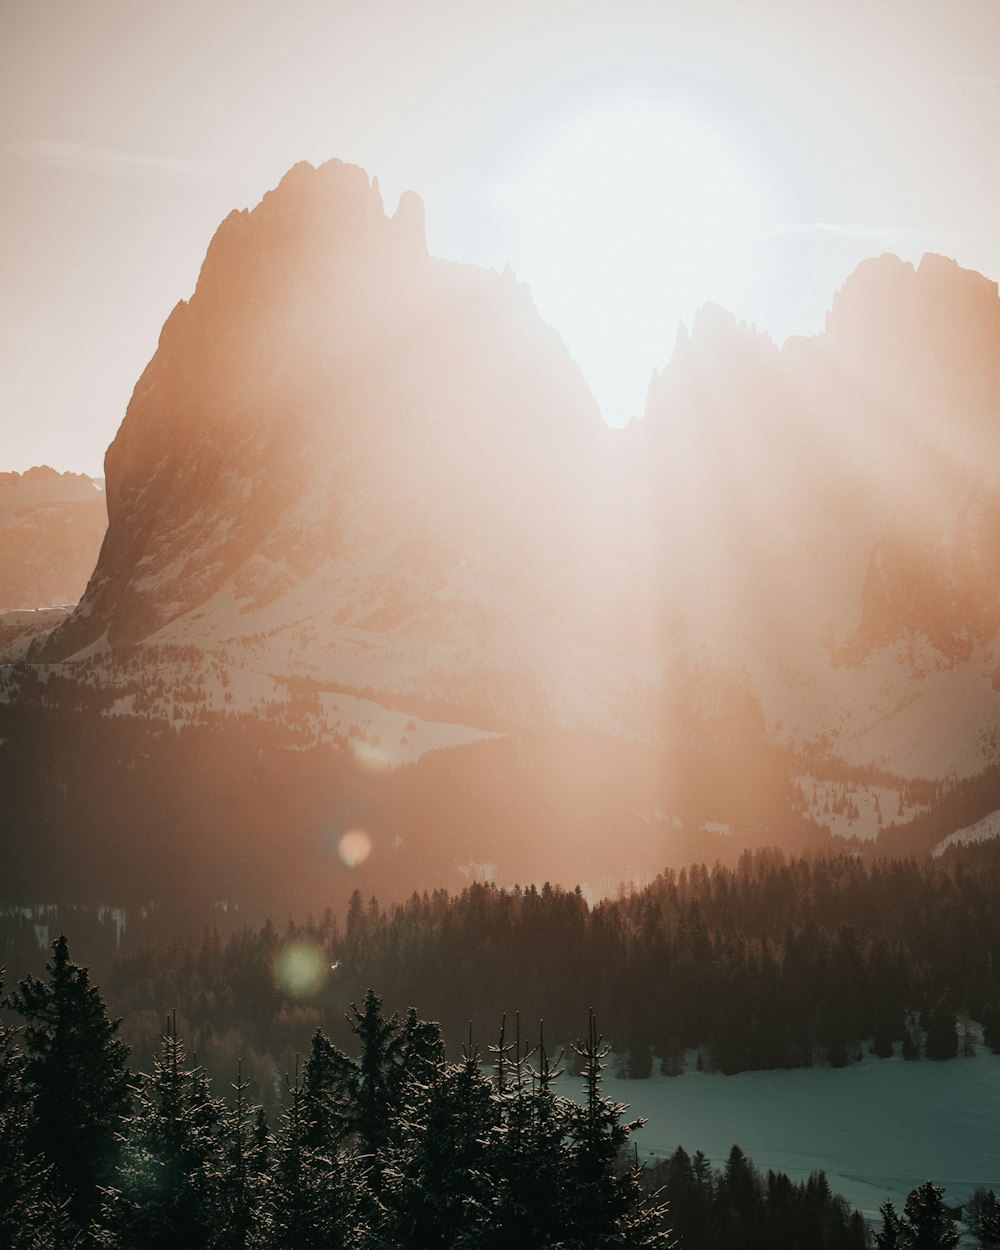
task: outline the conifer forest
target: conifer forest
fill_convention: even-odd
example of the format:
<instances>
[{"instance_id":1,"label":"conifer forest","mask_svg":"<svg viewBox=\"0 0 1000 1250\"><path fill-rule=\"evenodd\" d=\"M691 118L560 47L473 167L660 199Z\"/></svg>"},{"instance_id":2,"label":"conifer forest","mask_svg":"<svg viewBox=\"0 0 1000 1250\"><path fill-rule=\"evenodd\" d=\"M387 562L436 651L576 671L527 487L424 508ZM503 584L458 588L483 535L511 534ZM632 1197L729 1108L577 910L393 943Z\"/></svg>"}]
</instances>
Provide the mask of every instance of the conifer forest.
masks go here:
<instances>
[{"instance_id":1,"label":"conifer forest","mask_svg":"<svg viewBox=\"0 0 1000 1250\"><path fill-rule=\"evenodd\" d=\"M762 1174L735 1141L725 1163L713 1165L693 1141L641 1166L631 1137L641 1121L602 1092L607 1069L640 1083L656 1069L673 1076L694 1058L708 1070L850 1065L863 1055L962 1062L976 1021L987 1046L1000 1052L1000 998L991 956L1000 922L993 847L983 845L927 860L866 865L851 857L805 860L767 851L744 856L736 868L690 869L590 906L578 891L470 885L461 895L426 894L389 908L355 894L345 914L281 926L206 928L194 939L134 935L111 957L104 923L66 912L103 969L107 997L58 937L43 970L23 971L4 996L0 1106L0 1226L3 1246L200 1247L682 1247L686 1250L790 1250L952 1246L957 1233L938 1186L929 1180L899 1209L886 1200L875 1228L832 1191L822 1170L798 1181L773 1168ZM1000 1249L1000 1212L991 1189L982 1188L964 1216L985 1250ZM8 916L3 937L16 962L31 964L32 926ZM430 1005L429 1020L404 1000Z\"/></svg>"}]
</instances>

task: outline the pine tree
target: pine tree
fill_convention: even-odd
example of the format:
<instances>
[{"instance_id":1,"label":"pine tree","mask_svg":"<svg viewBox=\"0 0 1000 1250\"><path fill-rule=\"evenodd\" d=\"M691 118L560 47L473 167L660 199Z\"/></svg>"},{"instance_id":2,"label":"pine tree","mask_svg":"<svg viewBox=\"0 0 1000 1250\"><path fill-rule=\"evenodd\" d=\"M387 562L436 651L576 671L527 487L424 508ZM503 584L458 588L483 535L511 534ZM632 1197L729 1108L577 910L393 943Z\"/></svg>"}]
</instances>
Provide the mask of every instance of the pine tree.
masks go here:
<instances>
[{"instance_id":1,"label":"pine tree","mask_svg":"<svg viewBox=\"0 0 1000 1250\"><path fill-rule=\"evenodd\" d=\"M987 1190L981 1205L978 1220L978 1232L981 1242L981 1250L1000 1250L1000 1202L993 1190Z\"/></svg>"},{"instance_id":2,"label":"pine tree","mask_svg":"<svg viewBox=\"0 0 1000 1250\"><path fill-rule=\"evenodd\" d=\"M573 1108L569 1116L567 1160L566 1242L582 1250L623 1244L622 1235L628 1220L632 1194L631 1187L622 1181L617 1168L631 1131L644 1123L641 1119L626 1123L621 1122L626 1106L611 1101L602 1092L603 1061L611 1051L598 1034L594 1014L590 1012L587 1038L578 1042L574 1048L582 1061L585 1099L583 1106Z\"/></svg>"},{"instance_id":3,"label":"pine tree","mask_svg":"<svg viewBox=\"0 0 1000 1250\"><path fill-rule=\"evenodd\" d=\"M250 1234L259 1217L259 1208L262 1200L263 1180L268 1167L269 1142L262 1108L252 1106L246 1096L250 1083L242 1078L242 1063L238 1065L236 1081L231 1086L235 1096L233 1104L224 1109L219 1124L219 1165L216 1186L217 1219L211 1250L245 1250L250 1243Z\"/></svg>"},{"instance_id":4,"label":"pine tree","mask_svg":"<svg viewBox=\"0 0 1000 1250\"><path fill-rule=\"evenodd\" d=\"M518 1020L513 1044L506 1041L504 1020L498 1044L494 1046L495 1098L499 1114L488 1138L486 1167L491 1179L491 1212L481 1241L484 1247L530 1246L543 1248L559 1244L566 1219L568 1183L564 1137L568 1127L567 1103L554 1093L554 1082L562 1072L549 1059L541 1026L539 1042L535 1048L522 1052Z\"/></svg>"},{"instance_id":5,"label":"pine tree","mask_svg":"<svg viewBox=\"0 0 1000 1250\"><path fill-rule=\"evenodd\" d=\"M910 1193L905 1203L904 1218L907 1228L907 1240L903 1242L907 1250L950 1250L958 1244L959 1234L942 1201L943 1188L928 1180Z\"/></svg>"},{"instance_id":6,"label":"pine tree","mask_svg":"<svg viewBox=\"0 0 1000 1250\"><path fill-rule=\"evenodd\" d=\"M399 1052L400 1057L399 1082L406 1078L423 1079L444 1061L445 1052L440 1023L418 1019L415 1008L409 1007L403 1027Z\"/></svg>"},{"instance_id":7,"label":"pine tree","mask_svg":"<svg viewBox=\"0 0 1000 1250\"><path fill-rule=\"evenodd\" d=\"M325 1035L321 1029L317 1029L312 1037L310 1054L303 1071L303 1091L304 1113L307 1121L306 1144L313 1149L334 1151L343 1140L352 1126L351 1090L355 1074L355 1065Z\"/></svg>"},{"instance_id":8,"label":"pine tree","mask_svg":"<svg viewBox=\"0 0 1000 1250\"><path fill-rule=\"evenodd\" d=\"M211 1096L208 1078L202 1067L187 1067L186 1056L174 1022L169 1021L151 1074L140 1074L134 1086L135 1110L129 1121L117 1185L107 1191L103 1221L110 1234L105 1244L129 1250L172 1250L179 1246L192 1250L211 1247L221 1231L219 1197L227 1162L219 1157L222 1104Z\"/></svg>"},{"instance_id":9,"label":"pine tree","mask_svg":"<svg viewBox=\"0 0 1000 1250\"><path fill-rule=\"evenodd\" d=\"M752 1250L762 1244L762 1217L761 1186L758 1173L739 1146L734 1144L731 1148L721 1177L716 1188L716 1199L722 1224L729 1232L728 1244Z\"/></svg>"},{"instance_id":10,"label":"pine tree","mask_svg":"<svg viewBox=\"0 0 1000 1250\"><path fill-rule=\"evenodd\" d=\"M883 1220L883 1226L875 1231L875 1250L905 1250L906 1242L906 1228L895 1205L888 1198L879 1209L879 1214Z\"/></svg>"},{"instance_id":11,"label":"pine tree","mask_svg":"<svg viewBox=\"0 0 1000 1250\"><path fill-rule=\"evenodd\" d=\"M370 1161L368 1174L371 1187L377 1191L380 1186L383 1154L388 1140L389 1128L399 1100L401 1074L399 1070L403 1044L398 1018L394 1015L387 1021L382 1012L382 999L370 988L363 997L361 1010L352 1003L353 1020L349 1018L350 1026L360 1040L361 1052L351 1082L351 1091L354 1109L353 1126L361 1151Z\"/></svg>"},{"instance_id":12,"label":"pine tree","mask_svg":"<svg viewBox=\"0 0 1000 1250\"><path fill-rule=\"evenodd\" d=\"M304 1086L297 1069L294 1082L287 1082L290 1101L279 1128L258 1222L250 1242L254 1250L346 1250L359 1244L366 1217L359 1199L360 1184L356 1157L347 1149L332 1155L308 1146L310 1130Z\"/></svg>"},{"instance_id":13,"label":"pine tree","mask_svg":"<svg viewBox=\"0 0 1000 1250\"><path fill-rule=\"evenodd\" d=\"M70 1232L65 1211L54 1199L52 1170L39 1158L29 1156L29 1102L24 1077L25 1059L17 1045L16 1034L0 1021L0 1248L6 1250L49 1250L70 1244ZM0 996L3 988L2 969L0 971Z\"/></svg>"},{"instance_id":14,"label":"pine tree","mask_svg":"<svg viewBox=\"0 0 1000 1250\"><path fill-rule=\"evenodd\" d=\"M57 1195L67 1200L69 1215L78 1225L86 1225L100 1206L100 1188L112 1182L118 1156L118 1131L129 1105L126 1045L117 1036L119 1021L110 1019L98 989L90 983L88 970L70 962L66 938L61 935L54 943L47 981L32 977L23 979L6 1004L25 1019L26 1080L33 1104L29 1149L42 1153L53 1167Z\"/></svg>"},{"instance_id":15,"label":"pine tree","mask_svg":"<svg viewBox=\"0 0 1000 1250\"><path fill-rule=\"evenodd\" d=\"M404 1082L401 1113L393 1128L392 1143L387 1149L382 1197L387 1209L386 1246L418 1246L425 1250L479 1250L483 1243L490 1190L483 1172L487 1139L494 1120L492 1088L480 1069L478 1052L469 1039L460 1064L439 1064L424 1081L414 1078Z\"/></svg>"},{"instance_id":16,"label":"pine tree","mask_svg":"<svg viewBox=\"0 0 1000 1250\"><path fill-rule=\"evenodd\" d=\"M693 1244L706 1244L707 1232L711 1188L710 1173L705 1156L699 1153L699 1167L704 1178L705 1170L709 1172L709 1181L701 1180L688 1152L679 1146L667 1162L664 1189L664 1197L668 1203L675 1227L684 1231L686 1236L690 1236Z\"/></svg>"},{"instance_id":17,"label":"pine tree","mask_svg":"<svg viewBox=\"0 0 1000 1250\"><path fill-rule=\"evenodd\" d=\"M969 1198L963 1205L963 1215L969 1231L979 1240L981 1250L1000 1250L1000 1201L994 1191L983 1186L978 1186L972 1193Z\"/></svg>"},{"instance_id":18,"label":"pine tree","mask_svg":"<svg viewBox=\"0 0 1000 1250\"><path fill-rule=\"evenodd\" d=\"M637 1150L630 1165L620 1180L624 1201L624 1211L619 1221L617 1244L632 1250L676 1250L677 1244L668 1225L669 1203L665 1201L661 1190L648 1194L644 1181L644 1170L639 1163Z\"/></svg>"}]
</instances>

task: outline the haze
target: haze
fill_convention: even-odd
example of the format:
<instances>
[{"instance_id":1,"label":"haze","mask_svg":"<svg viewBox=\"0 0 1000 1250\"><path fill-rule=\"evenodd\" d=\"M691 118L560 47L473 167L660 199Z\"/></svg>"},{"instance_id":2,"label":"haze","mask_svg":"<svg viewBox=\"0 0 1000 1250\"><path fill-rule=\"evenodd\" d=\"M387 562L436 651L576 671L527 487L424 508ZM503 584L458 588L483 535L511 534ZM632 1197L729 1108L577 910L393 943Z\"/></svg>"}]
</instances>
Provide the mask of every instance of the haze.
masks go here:
<instances>
[{"instance_id":1,"label":"haze","mask_svg":"<svg viewBox=\"0 0 1000 1250\"><path fill-rule=\"evenodd\" d=\"M988 148L998 120L1000 11L986 0L950 5L699 4L614 6L596 3L378 5L225 3L140 6L103 0L73 6L45 1L6 5L0 53L0 460L8 470L43 462L96 474L170 308L191 293L210 236L230 208L251 205L296 161L343 157L377 173L388 206L411 186L425 198L432 253L517 272L580 364L607 421L619 425L642 412L649 375L669 358L678 324L711 299L780 339L820 329L830 296L864 256L890 251L912 260L934 250L995 278L1000 270L994 223L999 173Z\"/></svg>"}]
</instances>

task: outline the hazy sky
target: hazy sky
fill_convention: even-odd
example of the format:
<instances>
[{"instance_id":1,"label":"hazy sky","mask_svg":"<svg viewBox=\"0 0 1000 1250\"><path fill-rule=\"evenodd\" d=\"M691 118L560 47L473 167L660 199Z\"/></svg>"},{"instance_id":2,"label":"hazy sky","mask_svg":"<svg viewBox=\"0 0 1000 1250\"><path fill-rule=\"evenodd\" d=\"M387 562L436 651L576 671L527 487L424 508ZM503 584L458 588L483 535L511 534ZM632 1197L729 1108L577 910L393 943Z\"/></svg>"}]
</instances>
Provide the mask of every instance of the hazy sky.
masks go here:
<instances>
[{"instance_id":1,"label":"hazy sky","mask_svg":"<svg viewBox=\"0 0 1000 1250\"><path fill-rule=\"evenodd\" d=\"M577 357L608 420L618 424L641 412L650 373L669 359L678 323L708 299L778 337L819 329L831 295L862 257L891 250L911 259L936 250L1000 279L1000 164L995 155L1000 123L1000 5L993 0L831 2L703 0L646 4L504 0L457 3L212 0L0 0L0 469L24 469L39 462L96 473L169 310L192 291L210 236L231 208L253 206L295 161L341 157L378 175L389 211L405 188L425 199L430 249L441 256L502 268L508 261Z\"/></svg>"}]
</instances>

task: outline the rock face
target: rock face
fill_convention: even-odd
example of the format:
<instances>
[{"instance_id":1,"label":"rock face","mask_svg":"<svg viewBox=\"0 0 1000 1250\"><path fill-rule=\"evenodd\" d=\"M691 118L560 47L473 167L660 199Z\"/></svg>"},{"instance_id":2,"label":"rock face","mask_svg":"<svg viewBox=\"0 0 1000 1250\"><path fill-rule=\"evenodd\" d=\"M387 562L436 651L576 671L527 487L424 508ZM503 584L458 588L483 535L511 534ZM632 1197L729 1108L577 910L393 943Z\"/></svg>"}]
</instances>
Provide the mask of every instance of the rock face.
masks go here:
<instances>
[{"instance_id":1,"label":"rock face","mask_svg":"<svg viewBox=\"0 0 1000 1250\"><path fill-rule=\"evenodd\" d=\"M37 660L90 660L135 647L181 646L269 681L307 681L400 708L418 700L483 731L588 728L639 742L702 744L720 735L730 762L764 738L801 757L891 770L901 777L969 776L993 761L1000 734L1000 304L996 285L937 256L915 268L889 255L864 263L835 297L824 334L777 345L714 306L702 310L650 387L645 418L623 431L608 431L558 335L538 318L527 289L510 277L429 257L420 201L408 193L391 217L364 171L334 162L294 168L252 211L231 214L213 238L193 297L172 312L106 459L110 529L80 608L31 654Z\"/></svg>"},{"instance_id":2,"label":"rock face","mask_svg":"<svg viewBox=\"0 0 1000 1250\"><path fill-rule=\"evenodd\" d=\"M173 311L106 458L110 534L84 604L44 654L65 657L92 646L170 639L212 650L237 644L260 649L262 665L356 687L418 689L516 722L548 703L582 715L588 649L607 634L601 563L613 569L617 553L600 475L612 438L558 336L539 319L526 289L512 278L432 259L425 249L420 201L406 195L392 218L385 214L377 186L359 169L333 162L318 169L299 165L252 212L230 215L212 241L193 298Z\"/></svg>"},{"instance_id":3,"label":"rock face","mask_svg":"<svg viewBox=\"0 0 1000 1250\"><path fill-rule=\"evenodd\" d=\"M82 595L96 563L107 524L103 483L84 475L57 472L45 465L22 473L0 473L0 613L76 604Z\"/></svg>"},{"instance_id":4,"label":"rock face","mask_svg":"<svg viewBox=\"0 0 1000 1250\"><path fill-rule=\"evenodd\" d=\"M926 256L918 269L886 259L865 264L833 304L826 338L860 383L881 400L880 455L896 505L887 528L874 547L864 585L861 621L850 650L858 658L901 639L926 641L936 651L938 664L954 666L970 659L976 649L987 646L1000 630L1000 479L996 468L1000 442L1000 307L997 285L938 256ZM862 300L870 333L863 341L855 328Z\"/></svg>"},{"instance_id":5,"label":"rock face","mask_svg":"<svg viewBox=\"0 0 1000 1250\"><path fill-rule=\"evenodd\" d=\"M670 364L651 386L645 421L635 432L637 462L653 465L661 497L656 533L692 648L704 664L739 663L762 701L770 730L794 746L822 740L851 764L888 766L905 774L938 776L975 772L993 757L982 747L996 727L1000 616L1000 501L996 467L1000 443L1000 301L995 284L940 257L926 256L918 269L890 255L863 263L835 297L824 334L778 347L717 309L702 310L689 336L681 334Z\"/></svg>"}]
</instances>

